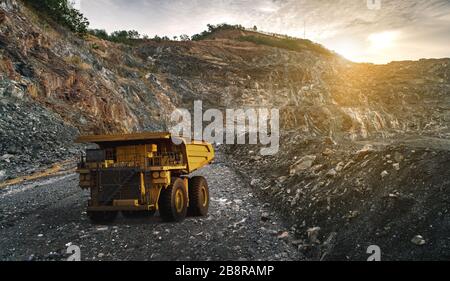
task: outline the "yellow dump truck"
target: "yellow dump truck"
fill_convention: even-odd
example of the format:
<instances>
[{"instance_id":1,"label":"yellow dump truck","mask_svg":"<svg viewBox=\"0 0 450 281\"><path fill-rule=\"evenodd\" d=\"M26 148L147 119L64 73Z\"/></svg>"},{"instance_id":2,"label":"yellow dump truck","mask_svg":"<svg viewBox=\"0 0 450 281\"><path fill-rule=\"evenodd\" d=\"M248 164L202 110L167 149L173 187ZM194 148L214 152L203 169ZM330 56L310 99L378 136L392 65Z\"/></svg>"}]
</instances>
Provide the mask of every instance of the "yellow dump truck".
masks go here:
<instances>
[{"instance_id":1,"label":"yellow dump truck","mask_svg":"<svg viewBox=\"0 0 450 281\"><path fill-rule=\"evenodd\" d=\"M80 143L89 143L97 145L95 149L87 149L85 154L81 158L77 171L80 177L80 188L90 190L91 198L88 203L87 214L92 221L97 223L114 221L120 211L126 218L153 216L157 210L165 221L183 221L187 215L196 216L207 216L209 205L209 191L206 179L200 176L187 177L193 172L211 163L214 159L214 150L211 144L200 141L187 142L183 139L179 139L180 145L175 144L170 133L150 133L115 135L81 136L75 142Z\"/></svg>"}]
</instances>

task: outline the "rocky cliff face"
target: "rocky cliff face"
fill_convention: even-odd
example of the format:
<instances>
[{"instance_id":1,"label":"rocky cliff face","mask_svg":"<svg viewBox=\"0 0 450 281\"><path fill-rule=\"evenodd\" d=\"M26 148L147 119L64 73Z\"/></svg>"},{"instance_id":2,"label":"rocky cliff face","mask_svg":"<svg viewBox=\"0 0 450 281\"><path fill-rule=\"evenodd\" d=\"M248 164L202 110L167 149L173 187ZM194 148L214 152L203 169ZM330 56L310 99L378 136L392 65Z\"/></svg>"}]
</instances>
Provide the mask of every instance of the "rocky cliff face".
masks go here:
<instances>
[{"instance_id":1,"label":"rocky cliff face","mask_svg":"<svg viewBox=\"0 0 450 281\"><path fill-rule=\"evenodd\" d=\"M145 128L157 128L159 124L159 111L165 108L164 103L157 95L155 88L147 79L152 66L136 57L128 47L115 45L92 38L81 39L64 30L57 30L15 1L7 1L2 12L2 19L0 43L2 48L1 69L3 85L2 96L23 99L32 99L60 115L62 119L77 126L82 132L119 131L130 131Z\"/></svg>"},{"instance_id":2,"label":"rocky cliff face","mask_svg":"<svg viewBox=\"0 0 450 281\"><path fill-rule=\"evenodd\" d=\"M80 133L130 132L144 129L149 130L164 128L164 114L173 110L173 105L166 93L152 73L155 69L152 61L135 56L132 48L92 38L80 39L69 32L47 22L33 13L18 1L1 1L0 10L0 115L0 155L8 161L0 161L0 170L6 169L10 177L33 169L36 164L56 161L74 154L75 148L69 150L65 149L72 146L72 140ZM39 149L35 154L30 153L34 148Z\"/></svg>"},{"instance_id":3,"label":"rocky cliff face","mask_svg":"<svg viewBox=\"0 0 450 281\"><path fill-rule=\"evenodd\" d=\"M247 36L254 36L270 40L280 40L275 37L245 31L227 31L198 42L163 42L143 41L133 46L120 45L90 37L82 39L41 19L16 0L2 0L0 6L0 166L4 178L28 172L39 165L69 157L78 151L70 142L80 133L103 133L166 129L171 111L177 107L190 108L195 100L202 100L205 108L229 108L262 107L279 108L281 112L281 151L273 157L256 156L257 147L245 146L225 147L230 159L262 194L269 195L295 224L294 232L302 238L310 227L321 227L324 244L308 243L307 236L302 246L305 254L317 258L345 258L346 233L366 233L358 238L362 247L373 240L393 250L397 244L403 257L408 257L409 237L419 231L417 227L401 233L405 222L413 221L427 229L422 233L434 233L425 224L442 225L442 218L448 219L448 152L450 137L450 59L396 62L385 65L355 64L306 42L301 49L293 50L241 40ZM420 253L441 258L438 250L446 247L448 255L448 223L430 237L437 242ZM360 258L364 252L357 249L350 256ZM382 219L372 218L373 212L383 213ZM371 239L388 235L390 239ZM414 213L417 220L406 219ZM403 240L399 244L399 231Z\"/></svg>"}]
</instances>

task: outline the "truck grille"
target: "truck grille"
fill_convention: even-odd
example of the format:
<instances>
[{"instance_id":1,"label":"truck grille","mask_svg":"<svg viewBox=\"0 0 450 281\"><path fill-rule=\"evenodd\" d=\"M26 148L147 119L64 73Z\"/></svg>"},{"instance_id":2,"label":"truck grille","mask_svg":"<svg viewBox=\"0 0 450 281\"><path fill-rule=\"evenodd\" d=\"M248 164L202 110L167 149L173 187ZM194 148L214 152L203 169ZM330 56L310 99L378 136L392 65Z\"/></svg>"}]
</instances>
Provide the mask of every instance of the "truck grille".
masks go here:
<instances>
[{"instance_id":1,"label":"truck grille","mask_svg":"<svg viewBox=\"0 0 450 281\"><path fill-rule=\"evenodd\" d=\"M134 169L105 169L98 172L100 173L99 178L100 180L98 184L99 187L98 192L98 201L103 204L108 204L115 200L126 200L139 199L141 194L140 187L140 173Z\"/></svg>"}]
</instances>

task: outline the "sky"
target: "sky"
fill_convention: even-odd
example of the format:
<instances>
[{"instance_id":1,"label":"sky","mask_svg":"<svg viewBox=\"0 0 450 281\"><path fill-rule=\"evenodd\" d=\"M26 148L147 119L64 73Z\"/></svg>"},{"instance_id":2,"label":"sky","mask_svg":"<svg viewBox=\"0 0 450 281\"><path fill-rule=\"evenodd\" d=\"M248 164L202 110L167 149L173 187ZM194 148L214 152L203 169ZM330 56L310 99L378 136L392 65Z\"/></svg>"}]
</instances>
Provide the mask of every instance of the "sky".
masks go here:
<instances>
[{"instance_id":1,"label":"sky","mask_svg":"<svg viewBox=\"0 0 450 281\"><path fill-rule=\"evenodd\" d=\"M450 0L98 0L94 1L77 0L79 8L89 20L92 28L104 29L110 32L117 30L136 30L151 37L155 35L172 37L183 34L192 35L205 30L207 24L217 24L221 23L240 24L246 27L257 26L259 30L306 38L319 43L353 61L358 62L386 63L396 60L416 60L422 58L437 58L450 57Z\"/></svg>"}]
</instances>

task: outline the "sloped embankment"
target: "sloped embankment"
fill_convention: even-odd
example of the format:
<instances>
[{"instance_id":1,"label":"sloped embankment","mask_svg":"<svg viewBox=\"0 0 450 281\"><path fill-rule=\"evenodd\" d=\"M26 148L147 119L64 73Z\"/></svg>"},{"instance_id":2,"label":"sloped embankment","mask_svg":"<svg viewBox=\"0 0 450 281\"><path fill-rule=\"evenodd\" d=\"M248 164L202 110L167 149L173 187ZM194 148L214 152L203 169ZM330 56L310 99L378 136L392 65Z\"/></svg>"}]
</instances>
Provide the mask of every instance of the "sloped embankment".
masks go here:
<instances>
[{"instance_id":1,"label":"sloped embankment","mask_svg":"<svg viewBox=\"0 0 450 281\"><path fill-rule=\"evenodd\" d=\"M330 260L364 260L368 258L366 251L371 244L381 246L383 260L447 260L450 256L450 199L449 195L450 179L450 158L449 141L428 138L408 139L401 141L362 142L336 144L328 138L312 140L294 138L283 138L283 145L279 154L271 157L258 157L256 146L249 151L237 146L228 150L231 155L230 160L237 169L248 178L254 189L287 217L294 226L295 231L290 234L297 237L299 248L308 258Z\"/></svg>"}]
</instances>

